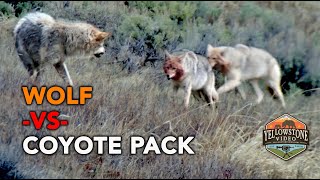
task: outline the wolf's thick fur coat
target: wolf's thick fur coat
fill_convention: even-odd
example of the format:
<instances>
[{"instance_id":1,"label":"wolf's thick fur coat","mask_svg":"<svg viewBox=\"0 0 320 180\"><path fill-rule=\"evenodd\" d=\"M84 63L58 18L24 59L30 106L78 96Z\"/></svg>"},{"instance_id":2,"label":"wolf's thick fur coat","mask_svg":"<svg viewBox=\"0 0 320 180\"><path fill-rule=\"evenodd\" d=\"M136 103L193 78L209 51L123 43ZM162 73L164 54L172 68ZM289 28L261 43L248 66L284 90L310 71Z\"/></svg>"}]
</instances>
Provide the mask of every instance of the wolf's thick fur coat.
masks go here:
<instances>
[{"instance_id":1,"label":"wolf's thick fur coat","mask_svg":"<svg viewBox=\"0 0 320 180\"><path fill-rule=\"evenodd\" d=\"M81 54L93 54L98 57L102 55L105 51L103 44L105 40L111 33L101 31L92 25L81 22L69 22L62 20L55 20L48 14L37 12L30 13L20 19L14 29L15 44L17 52L26 69L27 69L30 76L33 77L33 80L37 80L40 74L43 70L43 66L48 63L54 65L60 76L66 81L68 80L69 85L74 85L71 79L65 63L64 64L66 57Z\"/></svg>"}]
</instances>

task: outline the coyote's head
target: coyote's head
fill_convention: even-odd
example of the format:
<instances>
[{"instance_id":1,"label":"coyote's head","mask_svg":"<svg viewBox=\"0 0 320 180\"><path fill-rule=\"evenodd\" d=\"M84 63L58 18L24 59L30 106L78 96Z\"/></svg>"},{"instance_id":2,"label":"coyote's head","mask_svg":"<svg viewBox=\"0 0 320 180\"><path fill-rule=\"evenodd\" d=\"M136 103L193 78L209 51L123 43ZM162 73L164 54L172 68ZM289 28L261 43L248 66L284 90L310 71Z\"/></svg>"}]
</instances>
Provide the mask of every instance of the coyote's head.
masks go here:
<instances>
[{"instance_id":1,"label":"coyote's head","mask_svg":"<svg viewBox=\"0 0 320 180\"><path fill-rule=\"evenodd\" d=\"M163 69L165 73L167 76L168 80L171 79L175 80L176 81L182 80L184 75L184 70L182 64L183 58L184 60L185 55L184 55L177 56L169 54L166 50L165 53L165 62L163 66Z\"/></svg>"},{"instance_id":2,"label":"coyote's head","mask_svg":"<svg viewBox=\"0 0 320 180\"><path fill-rule=\"evenodd\" d=\"M207 49L207 58L209 63L213 68L216 67L216 68L221 70L224 74L228 73L230 69L230 62L228 61L223 57L224 53L221 49L213 47L212 45L208 44Z\"/></svg>"}]
</instances>

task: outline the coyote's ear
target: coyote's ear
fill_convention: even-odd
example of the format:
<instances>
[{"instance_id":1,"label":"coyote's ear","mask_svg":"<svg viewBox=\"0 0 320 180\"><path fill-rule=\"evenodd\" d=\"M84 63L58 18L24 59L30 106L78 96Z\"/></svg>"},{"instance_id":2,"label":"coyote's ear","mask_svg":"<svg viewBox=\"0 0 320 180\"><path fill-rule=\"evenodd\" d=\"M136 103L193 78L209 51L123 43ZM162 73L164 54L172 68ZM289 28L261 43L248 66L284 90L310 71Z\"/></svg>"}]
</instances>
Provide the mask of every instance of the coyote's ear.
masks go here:
<instances>
[{"instance_id":1,"label":"coyote's ear","mask_svg":"<svg viewBox=\"0 0 320 180\"><path fill-rule=\"evenodd\" d=\"M224 58L224 56L225 52L223 51L219 51L219 58L217 58L218 62L221 64L225 65L229 64L229 61Z\"/></svg>"},{"instance_id":2,"label":"coyote's ear","mask_svg":"<svg viewBox=\"0 0 320 180\"><path fill-rule=\"evenodd\" d=\"M207 54L215 48L210 44L208 44L207 47Z\"/></svg>"},{"instance_id":3,"label":"coyote's ear","mask_svg":"<svg viewBox=\"0 0 320 180\"><path fill-rule=\"evenodd\" d=\"M225 52L224 51L220 51L220 56L224 56Z\"/></svg>"},{"instance_id":4,"label":"coyote's ear","mask_svg":"<svg viewBox=\"0 0 320 180\"><path fill-rule=\"evenodd\" d=\"M197 57L195 53L191 51L187 52L187 55L193 59L197 60Z\"/></svg>"},{"instance_id":5,"label":"coyote's ear","mask_svg":"<svg viewBox=\"0 0 320 180\"><path fill-rule=\"evenodd\" d=\"M177 61L177 62L182 63L185 58L187 58L187 56L189 56L188 52L184 54L178 56Z\"/></svg>"},{"instance_id":6,"label":"coyote's ear","mask_svg":"<svg viewBox=\"0 0 320 180\"><path fill-rule=\"evenodd\" d=\"M97 42L98 41L102 41L108 37L112 35L111 34L110 32L101 32L97 33L95 38Z\"/></svg>"},{"instance_id":7,"label":"coyote's ear","mask_svg":"<svg viewBox=\"0 0 320 180\"><path fill-rule=\"evenodd\" d=\"M165 60L169 60L171 58L171 54L166 50L164 50L165 54Z\"/></svg>"},{"instance_id":8,"label":"coyote's ear","mask_svg":"<svg viewBox=\"0 0 320 180\"><path fill-rule=\"evenodd\" d=\"M234 47L244 53L245 55L249 55L250 53L250 48L247 46L243 44L238 44Z\"/></svg>"}]
</instances>

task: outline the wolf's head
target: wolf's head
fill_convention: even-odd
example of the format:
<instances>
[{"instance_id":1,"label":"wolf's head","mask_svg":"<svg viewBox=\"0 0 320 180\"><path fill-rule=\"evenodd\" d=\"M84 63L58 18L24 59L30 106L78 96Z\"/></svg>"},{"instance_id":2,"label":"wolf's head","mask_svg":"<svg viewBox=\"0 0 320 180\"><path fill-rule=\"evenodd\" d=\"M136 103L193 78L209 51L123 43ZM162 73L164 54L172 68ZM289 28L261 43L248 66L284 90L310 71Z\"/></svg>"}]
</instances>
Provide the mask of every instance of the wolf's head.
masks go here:
<instances>
[{"instance_id":1,"label":"wolf's head","mask_svg":"<svg viewBox=\"0 0 320 180\"><path fill-rule=\"evenodd\" d=\"M209 63L213 68L215 67L221 70L223 74L224 73L227 73L229 71L230 67L230 62L225 59L224 56L224 51L221 50L221 49L213 47L212 45L208 44L207 49L207 58Z\"/></svg>"},{"instance_id":2,"label":"wolf's head","mask_svg":"<svg viewBox=\"0 0 320 180\"><path fill-rule=\"evenodd\" d=\"M102 56L105 53L104 42L107 38L111 36L111 33L109 32L103 32L95 28L91 31L91 35L90 42L89 42L91 47L89 48L93 51L93 55L98 58Z\"/></svg>"},{"instance_id":3,"label":"wolf's head","mask_svg":"<svg viewBox=\"0 0 320 180\"><path fill-rule=\"evenodd\" d=\"M71 55L69 56L81 54L86 56L88 55L92 57L99 57L105 53L104 42L107 38L111 36L111 32L103 32L93 25L83 22L72 22L61 20L59 20L54 27L54 31L55 30L62 34L61 36L64 41L65 51L66 55Z\"/></svg>"},{"instance_id":4,"label":"wolf's head","mask_svg":"<svg viewBox=\"0 0 320 180\"><path fill-rule=\"evenodd\" d=\"M175 80L176 81L182 80L184 76L185 72L182 65L182 62L185 57L185 55L182 55L178 56L172 55L166 51L165 52L165 62L163 66L163 69L164 71L167 76L168 80L171 79Z\"/></svg>"}]
</instances>

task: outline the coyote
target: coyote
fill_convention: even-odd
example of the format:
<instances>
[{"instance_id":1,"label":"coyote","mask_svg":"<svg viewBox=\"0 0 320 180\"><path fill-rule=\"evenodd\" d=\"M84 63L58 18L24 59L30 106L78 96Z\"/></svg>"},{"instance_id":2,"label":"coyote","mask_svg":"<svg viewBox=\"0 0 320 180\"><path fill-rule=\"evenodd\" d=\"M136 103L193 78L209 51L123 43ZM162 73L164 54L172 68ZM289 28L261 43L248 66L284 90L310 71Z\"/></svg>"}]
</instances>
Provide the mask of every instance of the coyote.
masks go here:
<instances>
[{"instance_id":1,"label":"coyote","mask_svg":"<svg viewBox=\"0 0 320 180\"><path fill-rule=\"evenodd\" d=\"M214 47L208 44L207 49L207 59L211 66L216 68L222 72L226 76L227 80L225 84L218 88L217 92L220 94L224 93L238 87L243 81L249 81L253 87L257 95L257 98L256 102L257 104L261 102L263 98L263 93L258 84L258 80L263 79L268 87L271 94L280 99L282 106L285 107L285 103L282 91L280 86L281 76L281 72L280 67L276 59L270 54L266 51L258 48L252 47L247 46L242 44L238 44L234 47L224 46ZM238 89L243 98L245 99L245 95L240 88Z\"/></svg>"},{"instance_id":2,"label":"coyote","mask_svg":"<svg viewBox=\"0 0 320 180\"><path fill-rule=\"evenodd\" d=\"M207 102L212 105L214 101L218 101L218 94L215 88L215 77L211 67L206 58L202 56L198 55L191 51L181 52L176 52L172 54L165 50L165 61L163 67L164 72L167 76L168 79L172 79L174 86L176 92L179 88L183 88L185 93L184 106L187 108L189 104L189 100L192 93L199 101L201 99L201 95L203 95Z\"/></svg>"}]
</instances>

